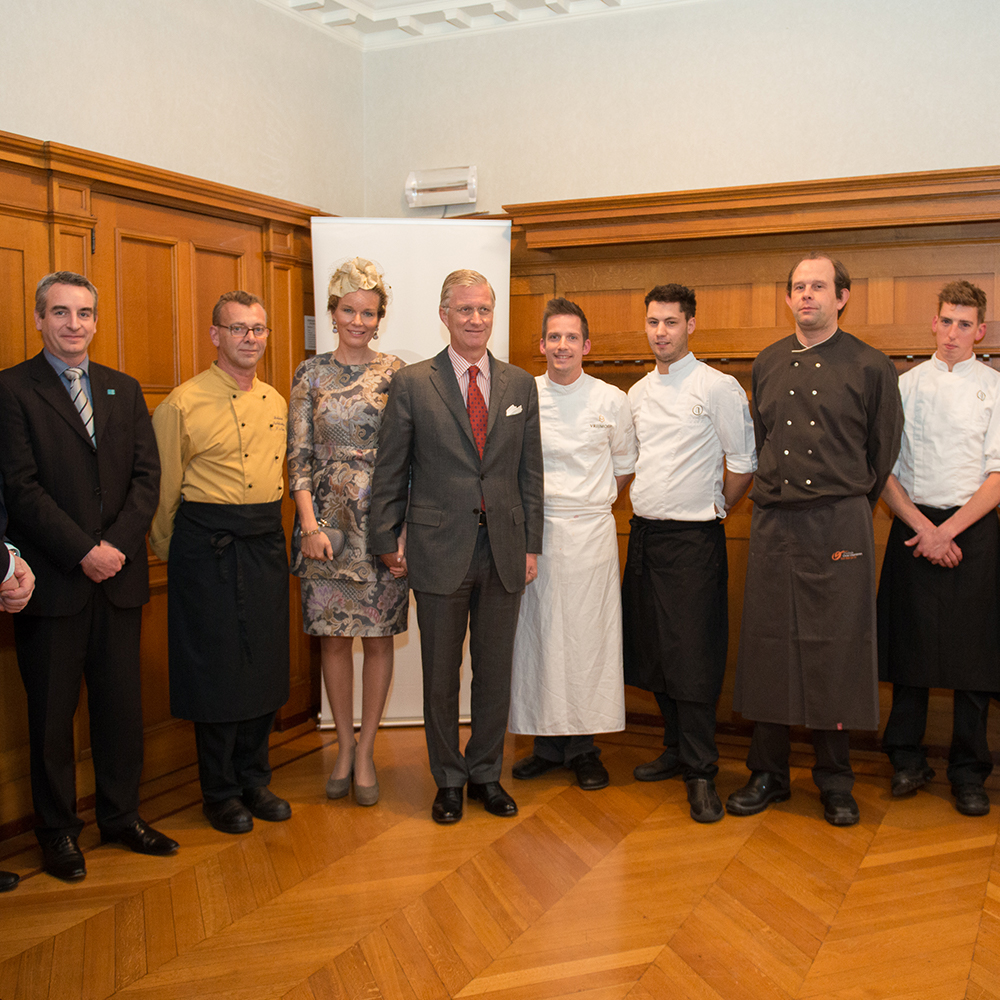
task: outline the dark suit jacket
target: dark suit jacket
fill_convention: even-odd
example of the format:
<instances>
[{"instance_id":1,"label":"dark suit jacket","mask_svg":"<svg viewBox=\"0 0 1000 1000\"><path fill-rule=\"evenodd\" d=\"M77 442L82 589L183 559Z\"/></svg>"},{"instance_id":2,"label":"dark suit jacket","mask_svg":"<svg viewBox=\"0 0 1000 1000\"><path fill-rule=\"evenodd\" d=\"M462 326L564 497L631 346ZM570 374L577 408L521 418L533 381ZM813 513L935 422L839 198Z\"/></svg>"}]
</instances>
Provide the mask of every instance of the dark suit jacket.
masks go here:
<instances>
[{"instance_id":1,"label":"dark suit jacket","mask_svg":"<svg viewBox=\"0 0 1000 1000\"><path fill-rule=\"evenodd\" d=\"M404 516L407 523L407 560L410 585L414 590L446 595L457 590L468 570L476 543L481 497L485 498L490 543L494 562L505 589L512 593L524 589L526 552L541 552L543 525L543 469L535 379L523 370L490 357L491 387L487 435L482 461L476 449L469 416L446 349L432 359L402 368L391 382L380 431L373 482L369 525L372 551L377 555L395 551Z\"/></svg>"},{"instance_id":2,"label":"dark suit jacket","mask_svg":"<svg viewBox=\"0 0 1000 1000\"><path fill-rule=\"evenodd\" d=\"M36 575L36 590L23 615L62 616L79 613L97 586L102 586L109 600L118 607L138 607L149 599L145 537L158 501L160 461L147 408L139 383L129 376L91 361L89 365L97 446L95 450L64 385L42 353L0 373L0 425L3 437L0 460L10 524L9 536ZM82 558L103 538L126 554L127 562L120 572L102 584L92 583L79 565Z\"/></svg>"},{"instance_id":3,"label":"dark suit jacket","mask_svg":"<svg viewBox=\"0 0 1000 1000\"><path fill-rule=\"evenodd\" d=\"M5 545L0 544L0 582L5 578L13 560L13 557ZM6 540L7 514L3 498L3 485L2 472L0 472L0 539Z\"/></svg>"}]
</instances>

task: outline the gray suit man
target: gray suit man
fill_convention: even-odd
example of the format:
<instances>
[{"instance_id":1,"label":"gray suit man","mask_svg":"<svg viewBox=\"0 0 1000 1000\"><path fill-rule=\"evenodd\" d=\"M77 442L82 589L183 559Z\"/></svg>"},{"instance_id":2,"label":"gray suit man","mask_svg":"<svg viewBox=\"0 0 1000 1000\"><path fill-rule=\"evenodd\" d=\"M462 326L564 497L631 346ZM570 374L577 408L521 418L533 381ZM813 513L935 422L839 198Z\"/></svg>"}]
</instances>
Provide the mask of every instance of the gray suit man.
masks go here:
<instances>
[{"instance_id":1,"label":"gray suit man","mask_svg":"<svg viewBox=\"0 0 1000 1000\"><path fill-rule=\"evenodd\" d=\"M423 668L425 729L431 770L439 789L431 815L437 823L454 823L463 817L463 786L494 815L514 816L518 808L499 783L509 701L512 656L521 592L535 578L542 539L542 458L535 382L525 371L497 360L485 349L492 331L495 296L485 276L463 269L448 275L442 288L439 314L450 333L451 345L434 358L402 369L390 385L374 472L370 518L372 550L392 569L407 571L416 598ZM460 752L458 728L460 669L467 625L472 659L472 732L464 753Z\"/></svg>"}]
</instances>

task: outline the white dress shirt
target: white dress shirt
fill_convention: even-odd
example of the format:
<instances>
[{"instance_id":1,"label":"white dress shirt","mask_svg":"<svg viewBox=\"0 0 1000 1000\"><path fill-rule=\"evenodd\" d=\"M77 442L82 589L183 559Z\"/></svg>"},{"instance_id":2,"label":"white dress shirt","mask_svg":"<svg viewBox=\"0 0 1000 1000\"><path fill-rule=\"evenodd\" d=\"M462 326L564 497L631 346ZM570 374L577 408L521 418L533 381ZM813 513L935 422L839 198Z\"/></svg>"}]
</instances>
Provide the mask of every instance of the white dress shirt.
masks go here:
<instances>
[{"instance_id":1,"label":"white dress shirt","mask_svg":"<svg viewBox=\"0 0 1000 1000\"><path fill-rule=\"evenodd\" d=\"M936 355L900 376L899 386L904 412L904 427L899 457L892 472L914 503L944 509L965 505L991 472L1000 471L1000 373L973 358L955 364L952 372Z\"/></svg>"},{"instance_id":2,"label":"white dress shirt","mask_svg":"<svg viewBox=\"0 0 1000 1000\"><path fill-rule=\"evenodd\" d=\"M754 433L746 394L736 379L709 366L688 353L661 375L655 368L631 388L628 394L639 449L635 479L631 487L632 508L638 517L660 520L706 521L725 516L723 485L726 468L735 473L753 472L757 466Z\"/></svg>"}]
</instances>

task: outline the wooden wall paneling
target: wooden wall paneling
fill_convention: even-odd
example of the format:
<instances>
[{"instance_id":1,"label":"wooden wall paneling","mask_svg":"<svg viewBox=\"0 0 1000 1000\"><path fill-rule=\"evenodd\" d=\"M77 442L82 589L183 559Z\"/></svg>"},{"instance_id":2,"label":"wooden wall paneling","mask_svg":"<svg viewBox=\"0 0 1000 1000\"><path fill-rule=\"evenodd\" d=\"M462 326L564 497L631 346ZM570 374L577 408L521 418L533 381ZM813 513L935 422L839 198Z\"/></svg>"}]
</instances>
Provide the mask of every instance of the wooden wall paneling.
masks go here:
<instances>
[{"instance_id":1,"label":"wooden wall paneling","mask_svg":"<svg viewBox=\"0 0 1000 1000\"><path fill-rule=\"evenodd\" d=\"M89 185L85 182L51 173L49 177L49 205L52 227L52 242L51 271L70 270L91 278L91 267L93 228L94 221L91 210Z\"/></svg>"},{"instance_id":2,"label":"wooden wall paneling","mask_svg":"<svg viewBox=\"0 0 1000 1000\"><path fill-rule=\"evenodd\" d=\"M13 162L0 159L0 303L0 369L22 362L42 349L41 341L33 322L34 290L37 279L50 268L50 244L48 218L48 184L32 164L18 158ZM32 815L26 701L17 665L11 616L0 613L0 836L7 830L14 830Z\"/></svg>"},{"instance_id":3,"label":"wooden wall paneling","mask_svg":"<svg viewBox=\"0 0 1000 1000\"><path fill-rule=\"evenodd\" d=\"M0 311L0 368L5 368L24 360L28 354L28 318L30 314L25 282L25 251L20 247L0 246L0 299L5 305ZM0 233L0 241L7 243L6 234ZM32 322L30 329L35 330Z\"/></svg>"},{"instance_id":4,"label":"wooden wall paneling","mask_svg":"<svg viewBox=\"0 0 1000 1000\"><path fill-rule=\"evenodd\" d=\"M263 228L265 298L269 307L269 321L272 331L266 356L268 363L268 380L287 400L294 371L305 358L304 323L307 308L313 309L311 255L307 235L299 228L272 221ZM318 671L318 643L303 633L301 614L301 596L298 579L292 576L289 595L290 629L290 697L278 713L277 724L282 730L297 724L309 716L319 698ZM294 519L294 505L289 494L286 469L283 517L286 539L290 540Z\"/></svg>"},{"instance_id":5,"label":"wooden wall paneling","mask_svg":"<svg viewBox=\"0 0 1000 1000\"><path fill-rule=\"evenodd\" d=\"M136 378L145 389L168 393L175 384L177 369L175 358L179 333L178 240L154 235L115 229L115 268L117 280L115 299L117 307L116 352L115 366Z\"/></svg>"}]
</instances>

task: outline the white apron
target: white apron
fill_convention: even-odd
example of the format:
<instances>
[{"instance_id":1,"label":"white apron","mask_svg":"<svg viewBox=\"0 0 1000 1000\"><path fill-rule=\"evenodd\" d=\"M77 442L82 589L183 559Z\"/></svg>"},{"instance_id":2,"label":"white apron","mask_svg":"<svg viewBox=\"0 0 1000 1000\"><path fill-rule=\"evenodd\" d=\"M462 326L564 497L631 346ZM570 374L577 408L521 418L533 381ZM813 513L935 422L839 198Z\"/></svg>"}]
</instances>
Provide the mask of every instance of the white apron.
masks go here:
<instances>
[{"instance_id":1,"label":"white apron","mask_svg":"<svg viewBox=\"0 0 1000 1000\"><path fill-rule=\"evenodd\" d=\"M614 516L607 510L591 513L545 512L543 552L538 559L538 577L523 594L515 642L509 729L513 733L537 735L572 735L619 731L625 728L625 719L618 546Z\"/></svg>"}]
</instances>

